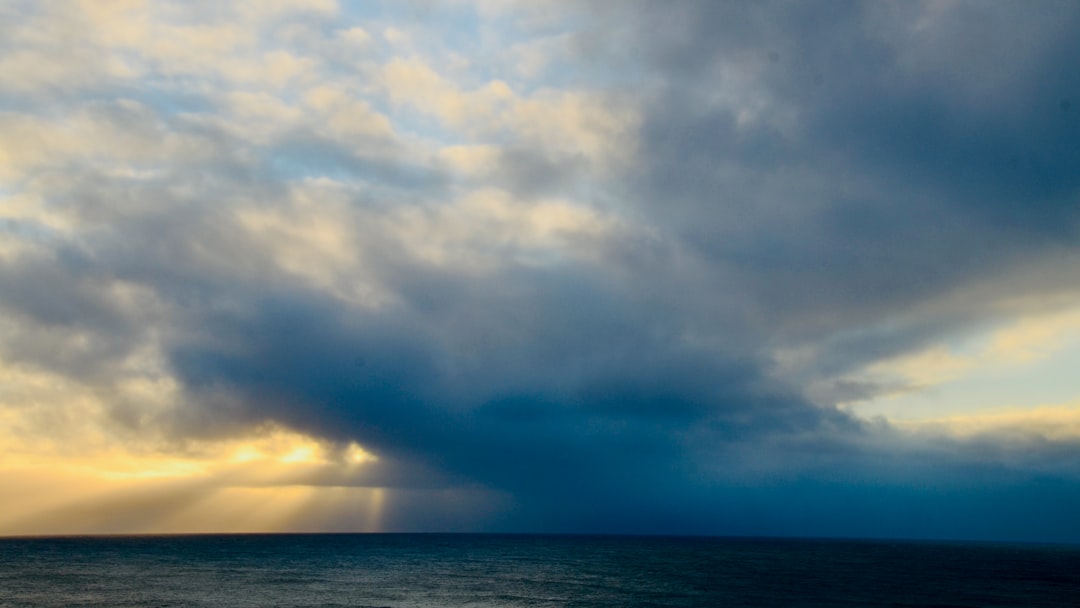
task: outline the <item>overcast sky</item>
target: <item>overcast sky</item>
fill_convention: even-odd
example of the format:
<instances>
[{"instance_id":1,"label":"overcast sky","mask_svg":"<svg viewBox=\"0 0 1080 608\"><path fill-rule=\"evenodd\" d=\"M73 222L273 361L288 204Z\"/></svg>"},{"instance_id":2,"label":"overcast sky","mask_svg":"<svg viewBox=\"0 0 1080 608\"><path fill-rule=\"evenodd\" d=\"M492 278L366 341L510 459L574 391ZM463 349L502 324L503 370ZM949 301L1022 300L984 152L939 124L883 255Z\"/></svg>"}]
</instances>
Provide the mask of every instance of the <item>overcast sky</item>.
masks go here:
<instances>
[{"instance_id":1,"label":"overcast sky","mask_svg":"<svg viewBox=\"0 0 1080 608\"><path fill-rule=\"evenodd\" d=\"M0 533L256 531L501 531L981 538L1080 541L1080 5L1075 2L721 2L713 0L434 0L349 2L330 0L0 0L0 485L13 498L0 505Z\"/></svg>"}]
</instances>

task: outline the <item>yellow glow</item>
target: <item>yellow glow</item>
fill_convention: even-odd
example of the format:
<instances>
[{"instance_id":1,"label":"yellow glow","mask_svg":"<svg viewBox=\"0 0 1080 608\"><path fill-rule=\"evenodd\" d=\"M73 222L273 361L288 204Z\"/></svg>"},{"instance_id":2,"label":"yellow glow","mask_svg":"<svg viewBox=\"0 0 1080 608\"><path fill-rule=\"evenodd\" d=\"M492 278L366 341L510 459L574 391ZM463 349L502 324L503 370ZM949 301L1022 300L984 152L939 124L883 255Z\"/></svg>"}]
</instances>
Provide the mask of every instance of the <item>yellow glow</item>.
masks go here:
<instances>
[{"instance_id":1,"label":"yellow glow","mask_svg":"<svg viewBox=\"0 0 1080 608\"><path fill-rule=\"evenodd\" d=\"M304 463L317 462L318 460L313 449L306 446L300 446L285 454L279 457L278 461L282 463Z\"/></svg>"},{"instance_id":2,"label":"yellow glow","mask_svg":"<svg viewBox=\"0 0 1080 608\"><path fill-rule=\"evenodd\" d=\"M1080 404L1062 404L1041 406L1032 408L1001 410L968 415L951 416L915 421L898 421L895 426L910 431L940 433L966 438L980 435L1027 436L1055 440L1074 440L1080 438Z\"/></svg>"},{"instance_id":3,"label":"yellow glow","mask_svg":"<svg viewBox=\"0 0 1080 608\"><path fill-rule=\"evenodd\" d=\"M335 461L332 448L313 438L277 427L268 427L245 438L196 445L196 448L214 458L234 463L273 462L288 464L327 464Z\"/></svg>"},{"instance_id":4,"label":"yellow glow","mask_svg":"<svg viewBox=\"0 0 1080 608\"><path fill-rule=\"evenodd\" d=\"M21 534L262 532L297 531L344 531L379 532L387 492L381 488L302 485L255 486L229 485L219 477L207 476L158 481L93 478L53 471L0 469L0 483L5 489L5 503L0 511L0 535Z\"/></svg>"},{"instance_id":5,"label":"yellow glow","mask_svg":"<svg viewBox=\"0 0 1080 608\"><path fill-rule=\"evenodd\" d=\"M977 367L1000 366L1010 366L1019 363L1029 363L1046 358L1062 348L1070 340L1080 336L1080 306L1048 314L1022 317L990 333L985 341L986 345L967 354L960 354L942 345L935 345L921 352L876 364L866 369L872 374L894 374L920 384L936 384L953 379Z\"/></svg>"},{"instance_id":6,"label":"yellow glow","mask_svg":"<svg viewBox=\"0 0 1080 608\"><path fill-rule=\"evenodd\" d=\"M348 462L355 464L361 464L369 462L375 462L379 459L373 454L364 450L361 446L354 442L352 442L346 447L345 454Z\"/></svg>"},{"instance_id":7,"label":"yellow glow","mask_svg":"<svg viewBox=\"0 0 1080 608\"><path fill-rule=\"evenodd\" d=\"M262 457L262 453L253 445L242 445L234 450L230 458L231 461L237 463L245 463L260 459Z\"/></svg>"},{"instance_id":8,"label":"yellow glow","mask_svg":"<svg viewBox=\"0 0 1080 608\"><path fill-rule=\"evenodd\" d=\"M938 345L917 353L877 363L866 368L866 373L871 376L878 377L896 376L913 385L920 387L939 384L957 378L977 364L974 358L960 355L944 346Z\"/></svg>"},{"instance_id":9,"label":"yellow glow","mask_svg":"<svg viewBox=\"0 0 1080 608\"><path fill-rule=\"evenodd\" d=\"M557 199L526 201L515 198L510 192L490 188L471 192L450 204L432 208L407 207L397 213L391 229L413 248L413 254L431 264L452 266L459 270L465 268L481 274L495 271L508 263L527 264L547 264L553 259L587 258L594 253L588 247L588 243L621 228L616 219L566 200Z\"/></svg>"},{"instance_id":10,"label":"yellow glow","mask_svg":"<svg viewBox=\"0 0 1080 608\"><path fill-rule=\"evenodd\" d=\"M1055 430L1036 423L1049 412L1039 404L1069 401L1080 393L1070 363L1080 357L1080 306L1048 308L1052 303L1046 303L1040 313L1026 312L993 329L950 344L937 343L921 351L874 363L842 379L858 384L864 383L881 387L872 399L838 404L854 413L866 416L882 416L904 428L949 429L950 433L980 432L1008 419L1028 430L1042 429L1054 437L1064 432L1074 437L1074 427L1070 425ZM829 384L822 383L826 395Z\"/></svg>"},{"instance_id":11,"label":"yellow glow","mask_svg":"<svg viewBox=\"0 0 1080 608\"><path fill-rule=\"evenodd\" d=\"M401 105L410 105L437 118L446 126L488 141L497 132L509 132L554 155L588 161L601 170L617 166L632 157L634 139L628 136L640 122L640 117L628 107L620 108L600 96L579 92L556 92L542 90L525 97L519 96L503 81L495 80L475 89L463 90L420 59L399 59L388 62L382 69L381 80L392 100Z\"/></svg>"},{"instance_id":12,"label":"yellow glow","mask_svg":"<svg viewBox=\"0 0 1080 608\"><path fill-rule=\"evenodd\" d=\"M1080 308L1074 308L1048 315L1023 317L1010 326L994 334L987 349L988 354L1001 360L1019 363L1027 363L1048 357L1063 347L1069 339L1080 333Z\"/></svg>"},{"instance_id":13,"label":"yellow glow","mask_svg":"<svg viewBox=\"0 0 1080 608\"><path fill-rule=\"evenodd\" d=\"M0 509L0 534L149 533L314 531L331 530L378 531L385 498L384 489L365 487L362 475L380 459L357 443L337 445L273 425L253 429L244 436L218 440L187 441L180 444L129 441L99 425L104 414L91 399L67 403L68 413L82 417L86 433L50 437L33 419L46 414L35 408L0 407L0 488L4 488ZM0 366L3 378L20 381L21 391L57 391L44 375Z\"/></svg>"}]
</instances>

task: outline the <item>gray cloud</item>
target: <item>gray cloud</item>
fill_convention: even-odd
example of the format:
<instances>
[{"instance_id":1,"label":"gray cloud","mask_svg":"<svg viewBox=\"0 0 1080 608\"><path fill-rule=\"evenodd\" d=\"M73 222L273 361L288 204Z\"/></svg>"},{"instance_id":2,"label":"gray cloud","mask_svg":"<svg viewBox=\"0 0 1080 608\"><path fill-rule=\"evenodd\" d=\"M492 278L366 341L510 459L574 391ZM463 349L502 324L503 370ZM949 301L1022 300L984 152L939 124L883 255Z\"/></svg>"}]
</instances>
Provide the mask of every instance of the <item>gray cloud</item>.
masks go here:
<instances>
[{"instance_id":1,"label":"gray cloud","mask_svg":"<svg viewBox=\"0 0 1080 608\"><path fill-rule=\"evenodd\" d=\"M1052 3L1035 12L1015 4L977 5L834 3L824 7L785 2L757 4L690 2L673 5L645 2L629 13L605 3L599 14L610 20L632 15L635 49L656 83L646 103L640 158L628 176L629 196L673 238L712 260L768 325L773 339L816 339L837 331L871 325L971 283L1011 272L1018 266L1037 268L1075 242L1077 183L1077 119L1060 103L1080 90L1074 69L1080 50L1074 35L1079 14L1068 3ZM968 320L979 321L993 298L969 302ZM963 318L928 320L932 335Z\"/></svg>"}]
</instances>

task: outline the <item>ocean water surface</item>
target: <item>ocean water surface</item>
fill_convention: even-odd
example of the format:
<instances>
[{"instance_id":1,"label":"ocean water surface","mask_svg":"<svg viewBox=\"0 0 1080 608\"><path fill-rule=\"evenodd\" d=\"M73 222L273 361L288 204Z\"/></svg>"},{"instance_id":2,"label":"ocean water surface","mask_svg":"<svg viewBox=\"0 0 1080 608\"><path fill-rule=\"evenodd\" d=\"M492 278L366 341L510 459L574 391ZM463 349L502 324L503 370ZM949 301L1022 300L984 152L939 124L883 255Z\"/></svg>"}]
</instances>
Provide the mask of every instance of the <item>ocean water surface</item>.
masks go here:
<instances>
[{"instance_id":1,"label":"ocean water surface","mask_svg":"<svg viewBox=\"0 0 1080 608\"><path fill-rule=\"evenodd\" d=\"M380 534L376 535L235 535L0 539L0 607L415 607L466 606L470 607L797 606L1080 607L1080 546L918 542L637 537Z\"/></svg>"}]
</instances>

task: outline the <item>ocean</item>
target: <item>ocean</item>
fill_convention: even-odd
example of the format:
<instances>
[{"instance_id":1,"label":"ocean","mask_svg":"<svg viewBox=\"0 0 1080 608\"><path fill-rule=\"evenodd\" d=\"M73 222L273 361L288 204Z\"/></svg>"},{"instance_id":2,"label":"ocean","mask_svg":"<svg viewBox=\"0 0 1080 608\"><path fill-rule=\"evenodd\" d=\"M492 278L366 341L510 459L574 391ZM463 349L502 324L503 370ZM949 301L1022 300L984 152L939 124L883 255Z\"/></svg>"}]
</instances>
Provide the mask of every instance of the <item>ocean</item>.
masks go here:
<instances>
[{"instance_id":1,"label":"ocean","mask_svg":"<svg viewBox=\"0 0 1080 608\"><path fill-rule=\"evenodd\" d=\"M32 538L0 539L0 607L261 607L801 607L930 606L939 607L1080 607L1080 546L973 543L582 536L391 534L330 534Z\"/></svg>"}]
</instances>

